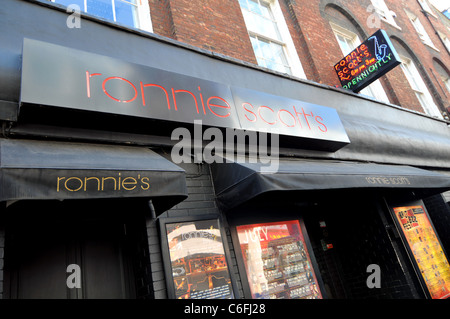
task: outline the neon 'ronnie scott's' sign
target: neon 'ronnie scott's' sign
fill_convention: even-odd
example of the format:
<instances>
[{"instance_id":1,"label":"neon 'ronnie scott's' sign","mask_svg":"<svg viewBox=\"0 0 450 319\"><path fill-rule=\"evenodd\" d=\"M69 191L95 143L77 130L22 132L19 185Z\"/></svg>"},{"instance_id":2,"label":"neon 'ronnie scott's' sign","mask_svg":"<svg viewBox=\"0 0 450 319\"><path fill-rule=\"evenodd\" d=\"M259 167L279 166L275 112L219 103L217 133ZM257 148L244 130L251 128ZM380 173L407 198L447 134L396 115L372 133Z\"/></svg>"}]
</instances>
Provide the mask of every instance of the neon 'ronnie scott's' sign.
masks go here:
<instances>
[{"instance_id":1,"label":"neon 'ronnie scott's' sign","mask_svg":"<svg viewBox=\"0 0 450 319\"><path fill-rule=\"evenodd\" d=\"M345 57L337 63L334 67L343 88L348 89L354 92L358 92L389 71L401 63L398 55L396 51L384 30L379 30L370 37Z\"/></svg>"},{"instance_id":2,"label":"neon 'ronnie scott's' sign","mask_svg":"<svg viewBox=\"0 0 450 319\"><path fill-rule=\"evenodd\" d=\"M296 145L317 149L334 151L350 143L337 111L333 108L217 82L211 81L117 59L35 40L24 39L22 66L21 103L33 104L129 116L169 122L176 125L192 124L201 119L202 125L277 134L296 138ZM209 72L214 75L217 70L209 66Z\"/></svg>"}]
</instances>

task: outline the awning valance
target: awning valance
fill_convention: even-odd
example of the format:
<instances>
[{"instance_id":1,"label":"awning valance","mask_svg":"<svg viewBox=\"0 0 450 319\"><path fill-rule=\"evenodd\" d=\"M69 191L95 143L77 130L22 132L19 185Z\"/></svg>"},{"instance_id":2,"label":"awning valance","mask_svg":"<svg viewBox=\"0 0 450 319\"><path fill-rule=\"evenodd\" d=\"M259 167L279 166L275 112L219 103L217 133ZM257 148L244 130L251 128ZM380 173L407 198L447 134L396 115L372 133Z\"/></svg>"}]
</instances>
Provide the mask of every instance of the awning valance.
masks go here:
<instances>
[{"instance_id":1,"label":"awning valance","mask_svg":"<svg viewBox=\"0 0 450 319\"><path fill-rule=\"evenodd\" d=\"M187 191L184 170L149 149L141 147L100 145L94 144L23 140L0 139L0 201L35 199L69 199L142 197L152 199L157 214L169 209L187 197Z\"/></svg>"},{"instance_id":2,"label":"awning valance","mask_svg":"<svg viewBox=\"0 0 450 319\"><path fill-rule=\"evenodd\" d=\"M213 180L218 202L222 209L228 210L265 193L281 191L326 190L334 189L369 188L404 189L426 189L428 194L435 194L450 189L450 177L434 172L409 166L337 161L324 160L280 159L278 165L271 166L256 161L252 163L248 160L241 162L228 162L213 164L212 168Z\"/></svg>"}]
</instances>

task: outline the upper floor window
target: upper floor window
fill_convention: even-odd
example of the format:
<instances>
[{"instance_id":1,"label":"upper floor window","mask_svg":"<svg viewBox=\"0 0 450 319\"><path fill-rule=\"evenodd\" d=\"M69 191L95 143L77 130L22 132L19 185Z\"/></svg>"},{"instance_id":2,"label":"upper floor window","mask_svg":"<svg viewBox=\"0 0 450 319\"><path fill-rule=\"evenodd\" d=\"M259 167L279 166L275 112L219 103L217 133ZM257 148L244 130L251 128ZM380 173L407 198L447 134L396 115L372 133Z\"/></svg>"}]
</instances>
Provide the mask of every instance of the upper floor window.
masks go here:
<instances>
[{"instance_id":1,"label":"upper floor window","mask_svg":"<svg viewBox=\"0 0 450 319\"><path fill-rule=\"evenodd\" d=\"M437 72L443 82L445 86L445 88L441 86L441 88L444 92L444 94L447 98L450 97L447 93L450 93L450 73L448 70L441 61L437 62L439 60L435 59L432 59L434 60L433 62L434 68ZM446 91L443 90L447 89L446 90Z\"/></svg>"},{"instance_id":2,"label":"upper floor window","mask_svg":"<svg viewBox=\"0 0 450 319\"><path fill-rule=\"evenodd\" d=\"M448 51L450 52L450 41L446 35L439 31L437 31L438 34Z\"/></svg>"},{"instance_id":3,"label":"upper floor window","mask_svg":"<svg viewBox=\"0 0 450 319\"><path fill-rule=\"evenodd\" d=\"M442 118L442 115L438 108L434 102L432 97L414 63L412 60L405 57L401 57L401 67L410 85L426 114L428 114L435 117Z\"/></svg>"},{"instance_id":4,"label":"upper floor window","mask_svg":"<svg viewBox=\"0 0 450 319\"><path fill-rule=\"evenodd\" d=\"M437 18L433 11L426 0L418 0L420 5L421 5L422 9L436 18Z\"/></svg>"},{"instance_id":5,"label":"upper floor window","mask_svg":"<svg viewBox=\"0 0 450 319\"><path fill-rule=\"evenodd\" d=\"M255 56L259 65L270 69L304 78L306 78L291 37L285 21L278 3L278 1L246 0L239 0L245 22L253 48Z\"/></svg>"},{"instance_id":6,"label":"upper floor window","mask_svg":"<svg viewBox=\"0 0 450 319\"><path fill-rule=\"evenodd\" d=\"M80 9L82 11L101 18L116 22L123 25L129 26L147 31L152 32L152 26L150 16L150 10L148 1L144 0L50 0L50 1L67 6L72 5L77 5Z\"/></svg>"},{"instance_id":7,"label":"upper floor window","mask_svg":"<svg viewBox=\"0 0 450 319\"><path fill-rule=\"evenodd\" d=\"M371 0L373 6L375 10L383 20L392 25L398 28L399 28L394 19L396 15L393 11L388 8L384 0Z\"/></svg>"},{"instance_id":8,"label":"upper floor window","mask_svg":"<svg viewBox=\"0 0 450 319\"><path fill-rule=\"evenodd\" d=\"M441 78L445 85L449 93L450 93L450 78L449 76L441 75Z\"/></svg>"},{"instance_id":9,"label":"upper floor window","mask_svg":"<svg viewBox=\"0 0 450 319\"><path fill-rule=\"evenodd\" d=\"M330 23L334 32L343 54L345 56L355 49L355 48L361 44L359 37L354 33L343 28L333 23ZM390 103L389 99L386 94L379 80L376 80L371 84L360 92L365 95L370 96L378 100L383 102Z\"/></svg>"},{"instance_id":10,"label":"upper floor window","mask_svg":"<svg viewBox=\"0 0 450 319\"><path fill-rule=\"evenodd\" d=\"M420 21L419 18L407 10L406 12L417 33L422 42L436 50L438 50L434 45L431 39Z\"/></svg>"}]
</instances>

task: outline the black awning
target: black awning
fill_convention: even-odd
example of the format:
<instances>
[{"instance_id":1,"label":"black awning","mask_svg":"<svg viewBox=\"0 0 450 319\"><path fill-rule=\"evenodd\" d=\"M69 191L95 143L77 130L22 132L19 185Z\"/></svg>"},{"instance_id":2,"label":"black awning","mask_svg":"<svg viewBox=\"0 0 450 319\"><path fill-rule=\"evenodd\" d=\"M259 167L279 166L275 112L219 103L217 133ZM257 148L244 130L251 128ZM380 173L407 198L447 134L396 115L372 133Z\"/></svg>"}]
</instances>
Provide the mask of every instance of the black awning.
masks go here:
<instances>
[{"instance_id":1,"label":"black awning","mask_svg":"<svg viewBox=\"0 0 450 319\"><path fill-rule=\"evenodd\" d=\"M147 148L139 147L118 146L40 141L0 139L0 201L35 199L66 199L142 197L152 199L157 215L175 205L187 197L187 191L184 170Z\"/></svg>"},{"instance_id":2,"label":"black awning","mask_svg":"<svg viewBox=\"0 0 450 319\"><path fill-rule=\"evenodd\" d=\"M269 192L286 191L321 190L367 188L408 189L425 189L427 194L435 194L450 189L450 176L443 175L438 173L409 166L336 161L288 159L280 159L278 165L270 168L268 164L244 162L229 162L212 164L213 181L218 202L222 209L227 210L244 203L258 196Z\"/></svg>"}]
</instances>

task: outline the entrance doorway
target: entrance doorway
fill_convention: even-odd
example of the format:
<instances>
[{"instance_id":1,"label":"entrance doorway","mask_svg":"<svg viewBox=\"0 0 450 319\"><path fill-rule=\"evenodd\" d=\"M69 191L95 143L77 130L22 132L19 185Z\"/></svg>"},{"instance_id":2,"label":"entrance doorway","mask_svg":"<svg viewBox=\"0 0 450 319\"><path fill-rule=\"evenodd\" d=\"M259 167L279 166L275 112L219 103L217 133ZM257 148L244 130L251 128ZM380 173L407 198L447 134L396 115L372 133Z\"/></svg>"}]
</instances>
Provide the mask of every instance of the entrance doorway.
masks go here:
<instances>
[{"instance_id":1,"label":"entrance doorway","mask_svg":"<svg viewBox=\"0 0 450 319\"><path fill-rule=\"evenodd\" d=\"M132 248L135 244L126 230L130 223L130 208L129 201L107 199L109 200L47 201L18 202L7 208L7 222L5 248L5 298L34 299L40 298L51 299L119 299L136 298ZM70 265L80 268L78 272L66 267ZM138 216L144 216L137 211L134 216L135 220L139 220ZM73 286L79 278L80 288Z\"/></svg>"}]
</instances>

